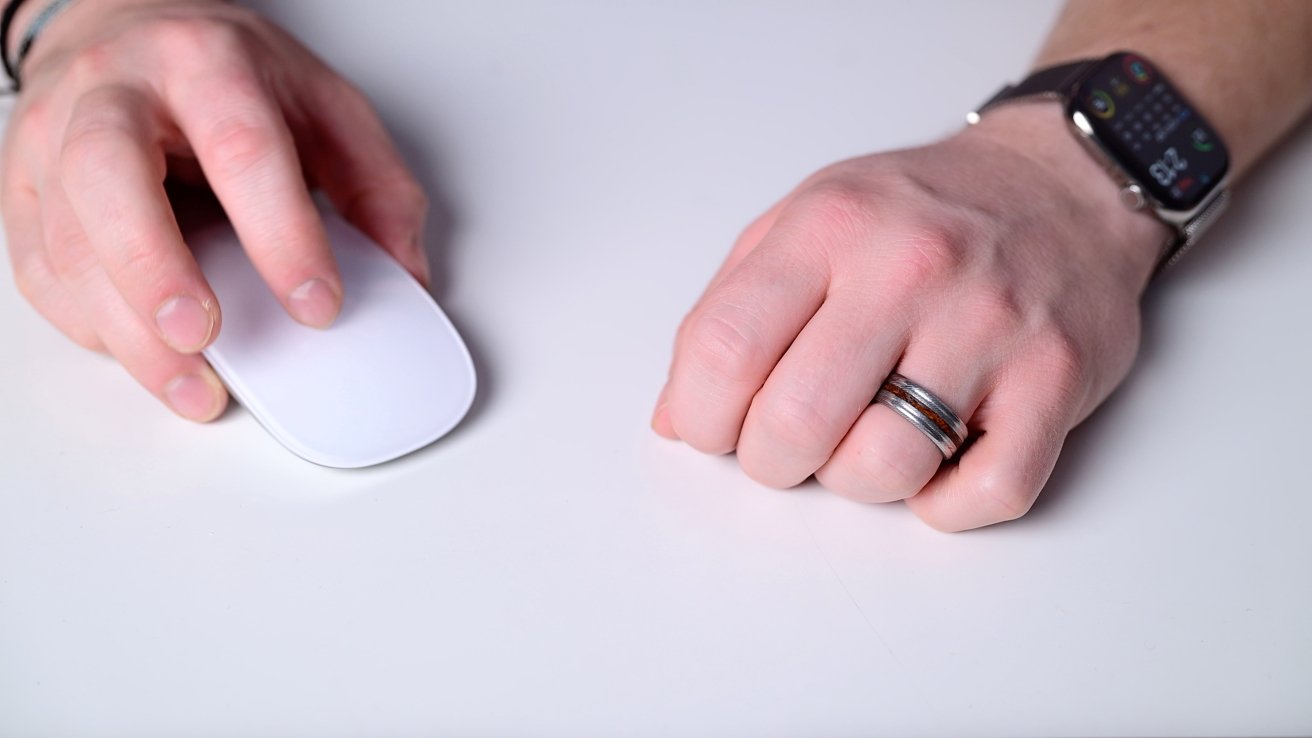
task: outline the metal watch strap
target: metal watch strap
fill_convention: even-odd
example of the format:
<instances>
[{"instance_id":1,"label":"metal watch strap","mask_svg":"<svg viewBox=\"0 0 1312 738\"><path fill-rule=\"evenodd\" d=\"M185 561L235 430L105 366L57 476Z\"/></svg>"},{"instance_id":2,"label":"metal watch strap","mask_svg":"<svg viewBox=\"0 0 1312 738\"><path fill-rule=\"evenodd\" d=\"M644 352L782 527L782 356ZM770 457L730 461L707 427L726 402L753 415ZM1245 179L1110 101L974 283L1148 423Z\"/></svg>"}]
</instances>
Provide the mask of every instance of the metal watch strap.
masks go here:
<instances>
[{"instance_id":1,"label":"metal watch strap","mask_svg":"<svg viewBox=\"0 0 1312 738\"><path fill-rule=\"evenodd\" d=\"M1230 192L1226 189L1221 189L1211 201L1204 208L1177 230L1177 235L1167 246L1155 273L1157 274L1179 261L1184 255L1210 227L1227 207L1230 200Z\"/></svg>"}]
</instances>

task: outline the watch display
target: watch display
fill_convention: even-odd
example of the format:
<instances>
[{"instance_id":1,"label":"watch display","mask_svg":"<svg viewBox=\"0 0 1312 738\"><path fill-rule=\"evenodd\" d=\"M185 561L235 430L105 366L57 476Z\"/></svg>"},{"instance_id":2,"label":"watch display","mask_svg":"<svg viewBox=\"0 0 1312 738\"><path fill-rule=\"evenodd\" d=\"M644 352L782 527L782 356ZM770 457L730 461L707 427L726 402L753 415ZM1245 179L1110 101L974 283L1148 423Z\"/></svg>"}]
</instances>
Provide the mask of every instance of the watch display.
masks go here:
<instances>
[{"instance_id":1,"label":"watch display","mask_svg":"<svg viewBox=\"0 0 1312 738\"><path fill-rule=\"evenodd\" d=\"M1154 198L1170 210L1187 211L1197 206L1224 176L1228 168L1228 154L1215 130L1151 63L1142 57L1131 53L1118 53L1108 57L1083 79L1069 99L1068 115L1082 114L1098 140L1121 167Z\"/></svg>"}]
</instances>

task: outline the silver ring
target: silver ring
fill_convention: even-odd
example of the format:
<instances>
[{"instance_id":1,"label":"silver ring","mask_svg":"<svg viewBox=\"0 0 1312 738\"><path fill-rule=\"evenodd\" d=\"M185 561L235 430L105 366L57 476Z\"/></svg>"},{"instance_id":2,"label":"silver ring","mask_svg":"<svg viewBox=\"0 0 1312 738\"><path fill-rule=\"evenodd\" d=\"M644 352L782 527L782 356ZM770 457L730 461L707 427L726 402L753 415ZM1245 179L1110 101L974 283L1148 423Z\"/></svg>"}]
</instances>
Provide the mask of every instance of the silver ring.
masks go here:
<instances>
[{"instance_id":1,"label":"silver ring","mask_svg":"<svg viewBox=\"0 0 1312 738\"><path fill-rule=\"evenodd\" d=\"M945 459L950 459L966 439L968 432L967 426L952 409L929 390L894 372L889 377L874 398L874 402L888 407L896 412L924 434L940 451Z\"/></svg>"}]
</instances>

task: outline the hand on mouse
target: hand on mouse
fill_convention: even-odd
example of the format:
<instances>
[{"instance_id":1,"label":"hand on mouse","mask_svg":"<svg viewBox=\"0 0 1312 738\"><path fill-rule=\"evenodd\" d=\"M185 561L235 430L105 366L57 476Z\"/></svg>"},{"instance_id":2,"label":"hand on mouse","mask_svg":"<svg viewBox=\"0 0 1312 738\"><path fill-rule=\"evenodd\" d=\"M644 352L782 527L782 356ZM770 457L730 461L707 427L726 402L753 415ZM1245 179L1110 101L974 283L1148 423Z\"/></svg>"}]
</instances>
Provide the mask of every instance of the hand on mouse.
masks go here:
<instances>
[{"instance_id":1,"label":"hand on mouse","mask_svg":"<svg viewBox=\"0 0 1312 738\"><path fill-rule=\"evenodd\" d=\"M220 306L183 241L163 185L167 176L207 180L234 226L257 269L291 315L306 326L327 327L341 308L341 281L308 189L321 186L342 214L378 242L423 282L428 277L421 240L427 200L364 96L283 31L248 10L215 0L99 0L71 5L42 32L21 70L24 84L6 130L0 200L15 278L22 293L42 315L81 346L110 353L145 387L183 417L204 422L220 415L228 399L221 382L198 353L216 338L221 326Z\"/></svg>"},{"instance_id":2,"label":"hand on mouse","mask_svg":"<svg viewBox=\"0 0 1312 738\"><path fill-rule=\"evenodd\" d=\"M1163 225L1120 204L1116 186L1067 131L1058 106L1039 103L991 111L981 124L934 145L845 161L818 172L747 229L678 331L669 381L657 402L653 427L708 454L733 451L749 476L772 487L791 487L811 477L838 493L865 502L905 501L924 521L941 530L959 531L1024 515L1045 484L1069 430L1101 403L1126 374L1138 347L1139 301L1168 233ZM966 420L974 440L952 464L910 422L871 399L894 370L931 390Z\"/></svg>"}]
</instances>

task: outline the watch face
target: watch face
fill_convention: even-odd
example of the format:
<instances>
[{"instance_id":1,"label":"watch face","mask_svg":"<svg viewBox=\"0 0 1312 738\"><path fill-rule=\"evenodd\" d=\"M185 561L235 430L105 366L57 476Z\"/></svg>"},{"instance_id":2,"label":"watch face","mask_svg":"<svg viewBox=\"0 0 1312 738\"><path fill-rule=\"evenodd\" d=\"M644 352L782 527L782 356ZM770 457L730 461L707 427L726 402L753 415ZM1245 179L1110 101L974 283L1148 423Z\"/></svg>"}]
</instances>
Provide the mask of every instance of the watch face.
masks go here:
<instances>
[{"instance_id":1,"label":"watch face","mask_svg":"<svg viewBox=\"0 0 1312 738\"><path fill-rule=\"evenodd\" d=\"M1126 172L1167 209L1183 211L1196 207L1224 176L1228 167L1228 154L1215 130L1173 86L1158 69L1140 55L1119 53L1106 58L1075 90L1069 105L1069 112L1083 114L1100 142Z\"/></svg>"}]
</instances>

